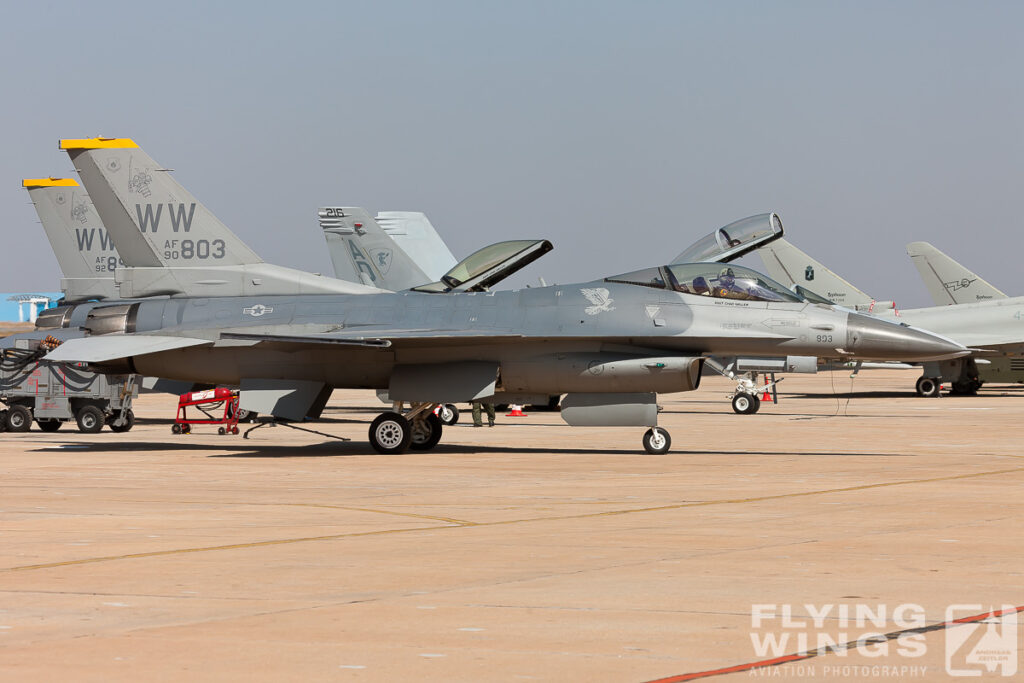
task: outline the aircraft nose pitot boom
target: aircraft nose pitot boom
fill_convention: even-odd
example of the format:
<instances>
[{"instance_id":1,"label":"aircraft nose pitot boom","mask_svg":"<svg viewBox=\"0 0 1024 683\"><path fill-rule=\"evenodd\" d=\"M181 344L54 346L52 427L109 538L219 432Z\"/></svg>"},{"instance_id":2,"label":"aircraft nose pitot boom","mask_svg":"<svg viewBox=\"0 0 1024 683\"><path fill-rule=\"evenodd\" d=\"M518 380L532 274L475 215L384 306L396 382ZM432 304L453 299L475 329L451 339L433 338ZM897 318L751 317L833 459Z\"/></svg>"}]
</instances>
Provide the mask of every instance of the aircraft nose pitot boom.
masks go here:
<instances>
[{"instance_id":1,"label":"aircraft nose pitot boom","mask_svg":"<svg viewBox=\"0 0 1024 683\"><path fill-rule=\"evenodd\" d=\"M847 344L844 350L861 358L869 358L873 360L889 360L922 361L951 359L969 354L968 349L961 344L950 339L904 324L892 322L856 313L849 313L847 323Z\"/></svg>"}]
</instances>

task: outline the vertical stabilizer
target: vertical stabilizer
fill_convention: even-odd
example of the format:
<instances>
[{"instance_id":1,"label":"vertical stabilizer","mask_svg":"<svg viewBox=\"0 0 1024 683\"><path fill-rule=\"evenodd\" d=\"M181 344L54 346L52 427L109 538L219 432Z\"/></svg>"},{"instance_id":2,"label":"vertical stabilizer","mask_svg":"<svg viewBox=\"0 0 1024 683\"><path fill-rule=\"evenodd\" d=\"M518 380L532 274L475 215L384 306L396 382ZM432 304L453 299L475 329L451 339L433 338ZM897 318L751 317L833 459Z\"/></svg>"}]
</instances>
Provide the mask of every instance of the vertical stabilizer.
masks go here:
<instances>
[{"instance_id":1,"label":"vertical stabilizer","mask_svg":"<svg viewBox=\"0 0 1024 683\"><path fill-rule=\"evenodd\" d=\"M112 138L62 139L59 146L69 154L98 213L116 245L122 259L127 266L170 267L231 266L262 263L261 259L203 205L174 179L169 170L160 166L131 140Z\"/></svg>"},{"instance_id":2,"label":"vertical stabilizer","mask_svg":"<svg viewBox=\"0 0 1024 683\"><path fill-rule=\"evenodd\" d=\"M1007 295L927 242L914 242L907 245L907 251L923 280L936 305L960 304L1007 298Z\"/></svg>"},{"instance_id":3,"label":"vertical stabilizer","mask_svg":"<svg viewBox=\"0 0 1024 683\"><path fill-rule=\"evenodd\" d=\"M323 230L337 278L348 281L393 291L398 291L425 284L432 281L403 248L392 239L366 210L358 207L325 207L318 210L319 223Z\"/></svg>"},{"instance_id":4,"label":"vertical stabilizer","mask_svg":"<svg viewBox=\"0 0 1024 683\"><path fill-rule=\"evenodd\" d=\"M117 298L118 294L114 281L114 273L119 264L119 257L111 239L97 215L87 194L74 179L51 178L25 179L22 186L27 189L64 276L61 285L66 301Z\"/></svg>"},{"instance_id":5,"label":"vertical stabilizer","mask_svg":"<svg viewBox=\"0 0 1024 683\"><path fill-rule=\"evenodd\" d=\"M415 262L431 281L437 281L457 264L457 260L424 213L420 212L392 211L383 211L377 213L376 220L381 227Z\"/></svg>"},{"instance_id":6,"label":"vertical stabilizer","mask_svg":"<svg viewBox=\"0 0 1024 683\"><path fill-rule=\"evenodd\" d=\"M784 239L779 239L757 250L764 263L767 274L772 278L789 286L799 285L842 306L869 311L875 302L873 298L850 283Z\"/></svg>"}]
</instances>

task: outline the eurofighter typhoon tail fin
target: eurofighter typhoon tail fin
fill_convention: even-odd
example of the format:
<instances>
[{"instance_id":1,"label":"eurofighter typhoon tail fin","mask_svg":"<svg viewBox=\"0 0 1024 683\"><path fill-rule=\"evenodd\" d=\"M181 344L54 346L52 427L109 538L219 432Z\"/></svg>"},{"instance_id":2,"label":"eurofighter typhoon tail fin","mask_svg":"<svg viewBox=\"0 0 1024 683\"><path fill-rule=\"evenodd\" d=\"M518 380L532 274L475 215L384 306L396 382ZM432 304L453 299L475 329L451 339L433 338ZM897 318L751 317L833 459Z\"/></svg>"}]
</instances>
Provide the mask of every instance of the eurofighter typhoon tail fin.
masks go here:
<instances>
[{"instance_id":1,"label":"eurofighter typhoon tail fin","mask_svg":"<svg viewBox=\"0 0 1024 683\"><path fill-rule=\"evenodd\" d=\"M366 210L358 207L325 207L318 210L319 222L324 234L337 278L393 291L399 291L426 284L432 280L393 238L389 236Z\"/></svg>"},{"instance_id":2,"label":"eurofighter typhoon tail fin","mask_svg":"<svg viewBox=\"0 0 1024 683\"><path fill-rule=\"evenodd\" d=\"M879 302L844 279L784 239L777 240L757 250L764 263L767 274L772 278L784 284L801 289L806 289L839 305L858 310L877 312L895 308L893 302Z\"/></svg>"},{"instance_id":3,"label":"eurofighter typhoon tail fin","mask_svg":"<svg viewBox=\"0 0 1024 683\"><path fill-rule=\"evenodd\" d=\"M119 297L114 278L115 271L119 264L118 253L83 188L74 179L51 178L25 179L22 186L27 189L64 276L60 284L67 303L95 299L115 299Z\"/></svg>"},{"instance_id":4,"label":"eurofighter typhoon tail fin","mask_svg":"<svg viewBox=\"0 0 1024 683\"><path fill-rule=\"evenodd\" d=\"M1007 298L1007 295L927 242L915 242L907 245L907 251L923 280L936 305L960 304Z\"/></svg>"},{"instance_id":5,"label":"eurofighter typhoon tail fin","mask_svg":"<svg viewBox=\"0 0 1024 683\"><path fill-rule=\"evenodd\" d=\"M133 298L160 295L214 296L257 295L285 295L309 293L358 293L376 291L358 285L266 263L173 178L169 170L160 166L132 140L117 138L61 139L60 148L68 153L126 267L116 272L122 298Z\"/></svg>"}]
</instances>

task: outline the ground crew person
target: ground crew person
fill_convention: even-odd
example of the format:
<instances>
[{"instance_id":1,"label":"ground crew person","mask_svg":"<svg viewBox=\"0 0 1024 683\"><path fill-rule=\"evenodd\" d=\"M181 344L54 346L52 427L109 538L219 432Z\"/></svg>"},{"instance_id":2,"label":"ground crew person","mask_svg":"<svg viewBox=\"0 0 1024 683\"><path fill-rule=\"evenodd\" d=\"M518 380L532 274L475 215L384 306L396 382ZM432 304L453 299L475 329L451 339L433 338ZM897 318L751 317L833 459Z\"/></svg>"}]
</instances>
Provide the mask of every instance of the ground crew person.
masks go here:
<instances>
[{"instance_id":1,"label":"ground crew person","mask_svg":"<svg viewBox=\"0 0 1024 683\"><path fill-rule=\"evenodd\" d=\"M483 403L479 401L473 401L472 405L473 427L482 427L482 410L486 411L488 418L488 426L493 427L495 423L495 408L493 403Z\"/></svg>"}]
</instances>

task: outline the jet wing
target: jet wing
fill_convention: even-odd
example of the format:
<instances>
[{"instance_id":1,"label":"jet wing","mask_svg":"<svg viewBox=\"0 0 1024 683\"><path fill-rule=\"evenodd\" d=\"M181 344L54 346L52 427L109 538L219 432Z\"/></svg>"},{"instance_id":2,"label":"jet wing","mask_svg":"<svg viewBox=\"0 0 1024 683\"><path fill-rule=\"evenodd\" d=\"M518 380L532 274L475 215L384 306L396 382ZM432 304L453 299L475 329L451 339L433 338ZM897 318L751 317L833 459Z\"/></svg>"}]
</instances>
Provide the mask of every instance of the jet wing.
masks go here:
<instances>
[{"instance_id":1,"label":"jet wing","mask_svg":"<svg viewBox=\"0 0 1024 683\"><path fill-rule=\"evenodd\" d=\"M672 264L703 262L730 262L783 236L784 230L779 216L774 213L765 213L742 219L720 228L694 243L672 260Z\"/></svg>"},{"instance_id":2,"label":"jet wing","mask_svg":"<svg viewBox=\"0 0 1024 683\"><path fill-rule=\"evenodd\" d=\"M46 360L58 362L77 362L98 363L130 357L194 346L213 344L211 340L183 337L148 335L104 335L100 336L69 339L48 354Z\"/></svg>"}]
</instances>

